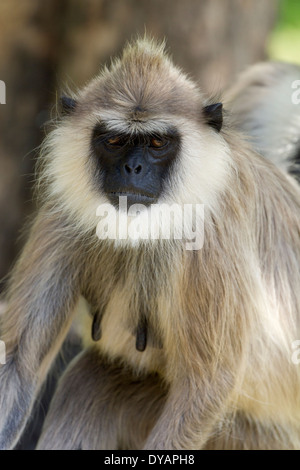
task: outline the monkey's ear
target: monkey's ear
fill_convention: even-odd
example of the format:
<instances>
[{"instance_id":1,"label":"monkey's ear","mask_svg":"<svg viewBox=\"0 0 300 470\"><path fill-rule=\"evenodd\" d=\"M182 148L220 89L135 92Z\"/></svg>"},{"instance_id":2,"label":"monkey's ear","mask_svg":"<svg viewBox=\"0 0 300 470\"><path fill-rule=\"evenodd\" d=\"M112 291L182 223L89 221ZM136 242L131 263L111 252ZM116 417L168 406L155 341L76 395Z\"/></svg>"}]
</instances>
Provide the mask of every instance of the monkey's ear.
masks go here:
<instances>
[{"instance_id":1,"label":"monkey's ear","mask_svg":"<svg viewBox=\"0 0 300 470\"><path fill-rule=\"evenodd\" d=\"M76 107L77 106L77 102L73 99L69 97L63 96L60 99L61 109L63 114L66 115L70 114Z\"/></svg>"},{"instance_id":2,"label":"monkey's ear","mask_svg":"<svg viewBox=\"0 0 300 470\"><path fill-rule=\"evenodd\" d=\"M219 132L221 130L223 122L223 104L221 103L217 103L215 104L209 105L204 107L203 110L204 116L207 123L209 125L215 129Z\"/></svg>"}]
</instances>

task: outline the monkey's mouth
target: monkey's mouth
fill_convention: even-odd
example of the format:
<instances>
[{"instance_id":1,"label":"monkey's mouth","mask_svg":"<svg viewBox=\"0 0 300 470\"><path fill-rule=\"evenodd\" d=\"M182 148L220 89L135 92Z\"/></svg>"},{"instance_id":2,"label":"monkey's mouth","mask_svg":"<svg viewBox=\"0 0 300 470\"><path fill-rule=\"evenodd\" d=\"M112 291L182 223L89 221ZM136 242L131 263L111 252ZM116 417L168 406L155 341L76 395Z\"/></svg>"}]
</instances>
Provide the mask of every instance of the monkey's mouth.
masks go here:
<instances>
[{"instance_id":1,"label":"monkey's mouth","mask_svg":"<svg viewBox=\"0 0 300 470\"><path fill-rule=\"evenodd\" d=\"M122 208L126 209L126 202L127 204L127 208L134 204L142 204L146 206L153 204L157 201L157 198L144 193L124 191L117 191L115 192L108 192L107 195L108 198L113 205L118 208ZM125 196L127 199L126 201Z\"/></svg>"}]
</instances>

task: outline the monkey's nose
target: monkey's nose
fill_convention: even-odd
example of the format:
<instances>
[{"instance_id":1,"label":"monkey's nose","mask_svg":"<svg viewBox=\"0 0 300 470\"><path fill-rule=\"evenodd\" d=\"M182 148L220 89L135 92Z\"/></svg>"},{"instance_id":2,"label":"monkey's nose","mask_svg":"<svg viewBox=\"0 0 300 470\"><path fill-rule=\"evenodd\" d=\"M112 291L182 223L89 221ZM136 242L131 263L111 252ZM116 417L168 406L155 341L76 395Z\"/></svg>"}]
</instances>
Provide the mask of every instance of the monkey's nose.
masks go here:
<instances>
[{"instance_id":1,"label":"monkey's nose","mask_svg":"<svg viewBox=\"0 0 300 470\"><path fill-rule=\"evenodd\" d=\"M127 174L140 174L142 170L142 165L138 164L129 164L127 162L124 166L124 169Z\"/></svg>"}]
</instances>

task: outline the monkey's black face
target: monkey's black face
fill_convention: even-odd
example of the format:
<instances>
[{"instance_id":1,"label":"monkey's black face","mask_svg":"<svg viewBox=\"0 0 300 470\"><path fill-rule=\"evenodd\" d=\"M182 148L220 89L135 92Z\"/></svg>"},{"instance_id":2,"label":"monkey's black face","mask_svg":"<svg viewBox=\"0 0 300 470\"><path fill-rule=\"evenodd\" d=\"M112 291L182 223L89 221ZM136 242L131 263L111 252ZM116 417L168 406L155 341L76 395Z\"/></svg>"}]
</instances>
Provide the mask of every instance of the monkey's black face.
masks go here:
<instances>
[{"instance_id":1,"label":"monkey's black face","mask_svg":"<svg viewBox=\"0 0 300 470\"><path fill-rule=\"evenodd\" d=\"M97 125L93 132L91 144L96 163L101 173L101 180L102 189L112 204L118 207L120 196L127 196L128 206L137 203L148 205L156 202L163 190L166 179L179 151L180 139L176 129L170 128L165 134L137 134L133 135L121 134L109 130L103 125Z\"/></svg>"}]
</instances>

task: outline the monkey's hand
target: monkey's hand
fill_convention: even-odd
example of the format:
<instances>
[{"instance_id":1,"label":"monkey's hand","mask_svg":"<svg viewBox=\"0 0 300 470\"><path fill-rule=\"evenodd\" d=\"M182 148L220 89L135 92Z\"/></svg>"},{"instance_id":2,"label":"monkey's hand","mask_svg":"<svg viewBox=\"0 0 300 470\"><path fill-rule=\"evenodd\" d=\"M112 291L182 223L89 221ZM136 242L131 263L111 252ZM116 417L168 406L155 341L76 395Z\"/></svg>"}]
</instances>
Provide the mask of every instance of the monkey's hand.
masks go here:
<instances>
[{"instance_id":1,"label":"monkey's hand","mask_svg":"<svg viewBox=\"0 0 300 470\"><path fill-rule=\"evenodd\" d=\"M70 261L74 256L74 239L66 238L64 226L50 214L41 213L33 226L26 246L12 274L6 298L7 304L6 311L1 315L0 338L6 344L7 362L0 366L0 449L14 448L24 428L39 389L67 333L72 321L72 315L79 293L78 276L75 268Z\"/></svg>"}]
</instances>

